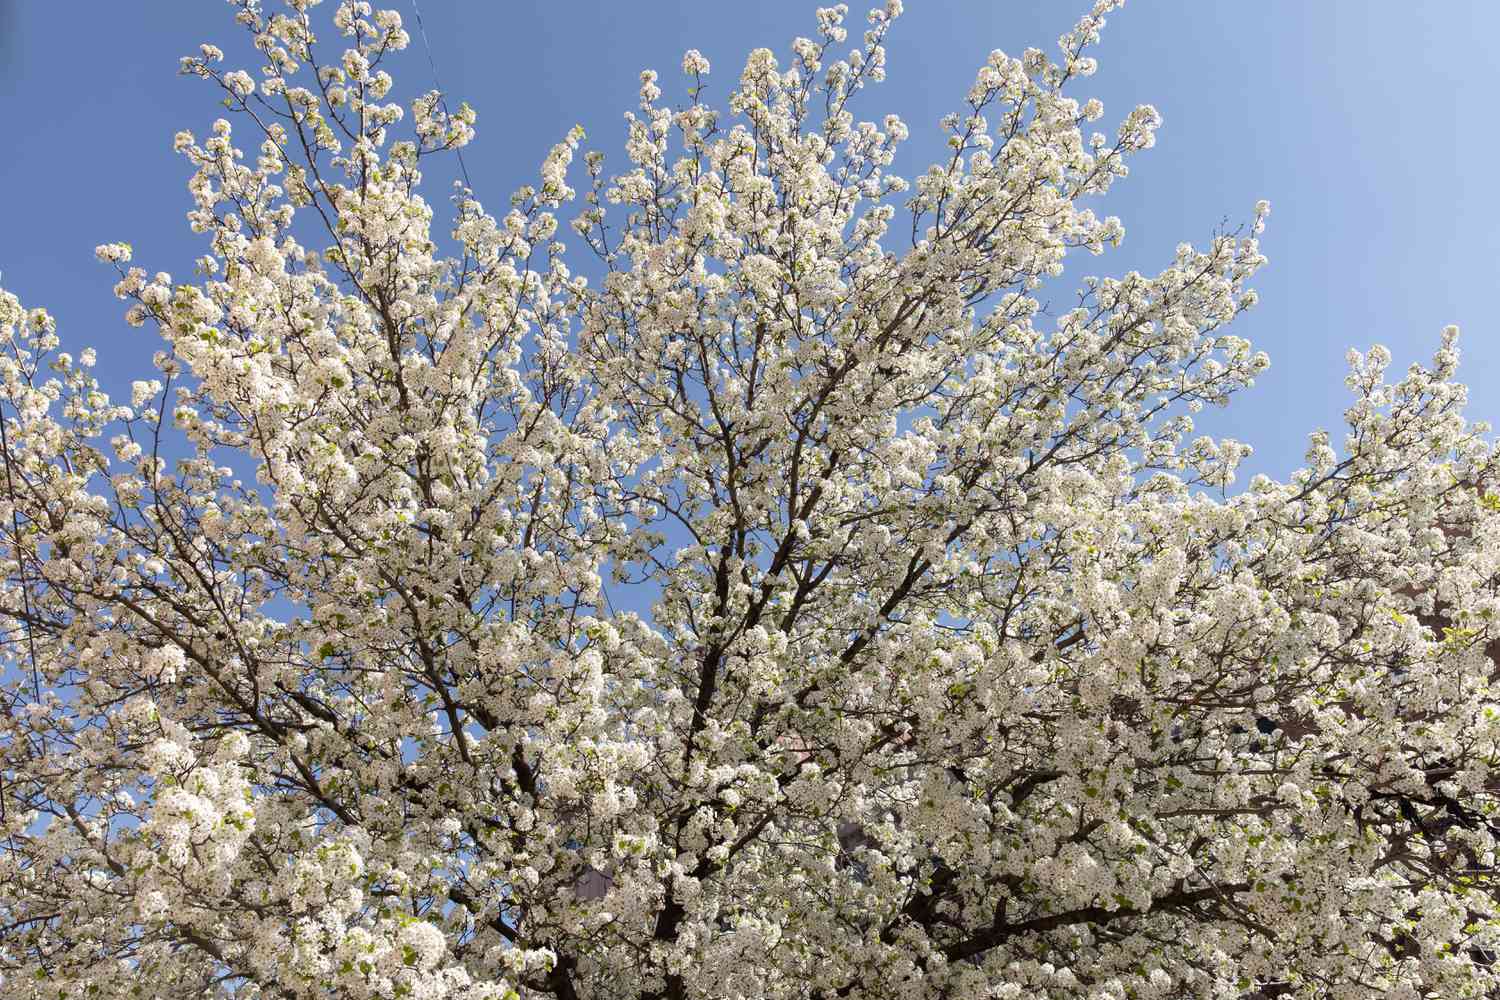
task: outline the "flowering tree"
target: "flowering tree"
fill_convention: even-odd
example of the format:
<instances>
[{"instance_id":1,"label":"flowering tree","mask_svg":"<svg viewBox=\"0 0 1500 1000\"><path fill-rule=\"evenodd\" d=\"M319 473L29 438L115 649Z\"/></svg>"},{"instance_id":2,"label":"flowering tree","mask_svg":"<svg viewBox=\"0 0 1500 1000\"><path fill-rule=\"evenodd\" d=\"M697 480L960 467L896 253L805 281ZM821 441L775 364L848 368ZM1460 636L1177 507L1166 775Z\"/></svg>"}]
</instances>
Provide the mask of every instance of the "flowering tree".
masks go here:
<instances>
[{"instance_id":1,"label":"flowering tree","mask_svg":"<svg viewBox=\"0 0 1500 1000\"><path fill-rule=\"evenodd\" d=\"M1047 317L1034 296L1075 248L1101 253L1123 230L1087 208L1152 140L1157 114L1138 107L1110 138L1083 131L1103 110L1070 97L1113 0L1102 0L1061 41L1061 56L992 54L946 129L952 153L909 185L886 171L906 126L857 120L850 100L882 73L892 0L848 50L843 7L818 11L818 38L751 55L722 112L701 103L707 60L686 54L687 97L672 110L649 72L628 125L629 170L612 177L592 152L572 238L591 263L568 265L558 231L577 129L497 217L462 189L443 256L418 187L421 159L467 142L475 116L432 93L395 105L383 60L408 42L398 15L346 0L332 17L348 48L322 62L306 0L272 14L235 0L265 69L225 72L212 45L183 67L221 87L233 118L175 143L193 167L191 224L209 243L192 283L131 267L128 245L104 245L132 324L156 327L165 345L126 405L98 390L91 353L60 354L51 318L0 294L5 684L0 880L0 997L685 998L1495 996L1498 708L1494 699L1500 536L1495 450L1464 417L1451 328L1432 364L1388 382L1384 350L1353 356L1345 446L1316 434L1301 472L1224 497L1245 446L1193 436L1192 413L1250 383L1268 361L1224 328L1251 303L1264 203L1248 230L1181 247L1161 274L1084 280L1073 309ZM613 609L631 586L649 615Z\"/></svg>"}]
</instances>

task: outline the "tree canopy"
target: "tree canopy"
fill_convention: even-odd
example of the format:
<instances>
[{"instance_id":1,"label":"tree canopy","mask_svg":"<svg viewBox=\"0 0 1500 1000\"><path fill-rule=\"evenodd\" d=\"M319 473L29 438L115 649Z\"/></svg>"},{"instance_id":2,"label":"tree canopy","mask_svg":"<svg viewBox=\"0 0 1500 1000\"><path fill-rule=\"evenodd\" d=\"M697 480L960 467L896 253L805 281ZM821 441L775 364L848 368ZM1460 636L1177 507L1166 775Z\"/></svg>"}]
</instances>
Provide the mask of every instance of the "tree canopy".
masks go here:
<instances>
[{"instance_id":1,"label":"tree canopy","mask_svg":"<svg viewBox=\"0 0 1500 1000\"><path fill-rule=\"evenodd\" d=\"M707 59L688 51L671 97L645 72L618 174L572 130L500 212L460 187L439 228L420 186L422 161L468 143L476 114L433 91L396 104L386 63L410 40L398 14L345 0L328 16L311 0L232 3L264 66L230 71L212 44L182 65L216 87L228 110L208 136L178 133L204 252L188 282L134 266L128 244L101 245L131 323L161 334L154 372L119 402L99 390L92 352L63 353L50 316L0 292L0 415L4 415L0 595L6 710L0 747L0 997L529 999L1495 997L1500 532L1494 444L1464 414L1453 327L1430 362L1391 378L1384 349L1351 354L1346 430L1312 435L1304 470L1230 490L1246 445L1197 435L1192 415L1248 386L1269 361L1228 328L1253 302L1264 201L1240 228L1182 246L1159 273L1082 279L1066 309L1043 309L1070 253L1103 254L1124 229L1093 209L1159 125L1148 105L1099 134L1100 102L1076 98L1113 0L1101 0L1047 53L992 54L943 126L951 153L908 182L889 171L907 126L860 110L885 68L883 41L902 5L891 0L852 30L840 4L783 55L753 51L722 108L704 103Z\"/></svg>"}]
</instances>

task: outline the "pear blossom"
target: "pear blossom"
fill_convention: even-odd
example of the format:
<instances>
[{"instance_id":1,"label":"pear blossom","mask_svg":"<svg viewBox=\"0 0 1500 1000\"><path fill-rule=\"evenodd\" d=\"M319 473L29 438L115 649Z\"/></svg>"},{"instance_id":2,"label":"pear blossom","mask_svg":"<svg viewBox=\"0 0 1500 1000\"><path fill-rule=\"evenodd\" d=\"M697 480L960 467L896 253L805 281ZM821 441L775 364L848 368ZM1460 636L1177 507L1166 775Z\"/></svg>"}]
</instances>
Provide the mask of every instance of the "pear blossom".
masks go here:
<instances>
[{"instance_id":1,"label":"pear blossom","mask_svg":"<svg viewBox=\"0 0 1500 1000\"><path fill-rule=\"evenodd\" d=\"M1194 415L1251 385L1270 362L1231 327L1253 304L1269 203L1257 203L1241 228L1180 245L1155 272L1078 278L1070 309L1043 308L1077 250L1104 256L1125 232L1102 198L1162 125L1154 107L1127 109L1110 130L1102 103L1080 93L1114 0L1100 0L1048 52L991 53L940 126L945 155L910 178L890 172L914 125L874 107L900 0L858 16L827 6L785 52L751 52L721 108L704 103L702 53L685 53L686 93L644 71L616 171L574 126L498 211L461 187L447 210L423 193L424 161L470 142L478 114L436 92L402 95L384 57L410 43L400 15L360 0L232 0L251 69L212 44L182 62L228 109L206 134L176 133L202 253L188 280L134 265L128 243L97 247L128 321L161 338L124 406L101 391L89 352L66 354L51 315L0 290L0 643L0 996L679 1000L705 998L1495 997L1500 946L1500 461L1486 425L1465 418L1456 327L1443 330L1431 362L1394 375L1383 347L1350 353L1345 428L1310 435L1306 466L1284 481L1238 478L1250 445L1199 433Z\"/></svg>"}]
</instances>

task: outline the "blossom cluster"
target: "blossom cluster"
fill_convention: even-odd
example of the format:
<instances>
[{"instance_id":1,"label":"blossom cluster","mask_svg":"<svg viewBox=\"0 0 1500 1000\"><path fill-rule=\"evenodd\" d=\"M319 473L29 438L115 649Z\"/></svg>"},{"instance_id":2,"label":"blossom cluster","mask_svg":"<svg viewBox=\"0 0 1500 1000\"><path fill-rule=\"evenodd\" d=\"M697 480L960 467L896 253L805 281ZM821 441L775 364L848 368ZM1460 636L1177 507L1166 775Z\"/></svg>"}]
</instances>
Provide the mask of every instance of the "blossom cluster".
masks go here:
<instances>
[{"instance_id":1,"label":"blossom cluster","mask_svg":"<svg viewBox=\"0 0 1500 1000\"><path fill-rule=\"evenodd\" d=\"M461 187L442 231L421 189L423 161L471 141L476 113L431 91L399 104L388 58L410 41L399 14L339 0L327 30L313 0L233 1L258 66L231 69L213 44L181 65L218 88L228 110L205 135L177 134L204 253L188 281L135 265L128 243L100 245L129 322L160 334L154 369L117 402L98 388L92 352L64 353L50 315L0 291L0 638L6 659L0 751L0 997L710 998L1492 997L1499 988L1500 480L1487 426L1467 421L1451 327L1431 362L1392 378L1382 348L1351 355L1346 431L1312 435L1304 470L1230 491L1249 446L1196 433L1194 415L1250 385L1269 361L1229 327L1253 303L1266 203L1240 229L1179 247L1158 273L1082 279L1073 308L1042 306L1073 252L1106 253L1124 227L1095 209L1161 125L1148 105L1100 133L1101 102L1074 97L1115 0L1099 0L1049 54L993 52L941 129L947 152L914 178L892 173L908 124L857 110L884 73L898 0L853 23L844 4L817 10L814 37L750 54L722 108L704 103L708 59L686 52L684 98L644 72L617 173L571 129L499 214Z\"/></svg>"}]
</instances>

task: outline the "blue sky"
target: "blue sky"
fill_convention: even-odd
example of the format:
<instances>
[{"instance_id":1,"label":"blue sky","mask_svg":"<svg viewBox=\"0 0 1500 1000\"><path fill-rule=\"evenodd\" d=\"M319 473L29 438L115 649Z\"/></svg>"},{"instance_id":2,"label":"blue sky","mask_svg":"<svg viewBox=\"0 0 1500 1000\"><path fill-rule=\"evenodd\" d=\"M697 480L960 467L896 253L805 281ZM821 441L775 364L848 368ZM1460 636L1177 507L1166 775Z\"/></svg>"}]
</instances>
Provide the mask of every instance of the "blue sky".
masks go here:
<instances>
[{"instance_id":1,"label":"blue sky","mask_svg":"<svg viewBox=\"0 0 1500 1000\"><path fill-rule=\"evenodd\" d=\"M1181 240L1203 241L1218 225L1244 222L1262 196L1274 206L1262 246L1272 261L1257 283L1262 303L1235 330L1272 355L1272 370L1230 409L1202 426L1255 445L1248 470L1284 476L1300 463L1308 430L1340 426L1346 348L1384 343L1399 367L1431 355L1443 324L1459 323L1473 418L1500 418L1500 348L1491 301L1500 283L1500 229L1495 226L1493 107L1500 79L1488 42L1500 33L1500 3L1457 0L1416 5L1394 0L1267 0L1251 3L1133 0L1111 19L1098 55L1101 71L1075 93L1104 100L1108 124L1142 101L1155 104L1166 119L1156 148L1142 155L1106 205L1126 222L1126 245L1101 259L1074 257L1068 282L1092 272L1157 271ZM101 3L0 0L0 119L8 135L0 165L0 284L58 316L66 348L98 347L105 386L114 391L147 374L156 336L124 325L109 270L91 257L98 242L129 240L142 266L187 277L201 246L185 225L187 168L169 149L177 128L203 132L222 111L207 84L176 75L177 59L210 39L253 70L228 6L203 0ZM499 207L514 187L532 181L546 150L575 123L618 165L623 114L634 105L639 69L658 68L671 98L682 51L696 46L714 63L709 95L726 94L750 48L764 45L784 54L793 36L813 33L812 4L803 0L602 2L597 0L426 1L421 11L442 83L479 110L479 136L465 156L478 196ZM873 121L894 110L913 132L899 169L914 175L941 149L937 118L959 108L962 95L990 49L1048 48L1084 7L1083 0L910 0L889 41L890 79L862 96L855 114ZM431 87L432 74L419 38L393 70L406 97ZM430 200L442 205L457 165L428 170ZM416 25L410 0L396 1L414 35Z\"/></svg>"}]
</instances>

